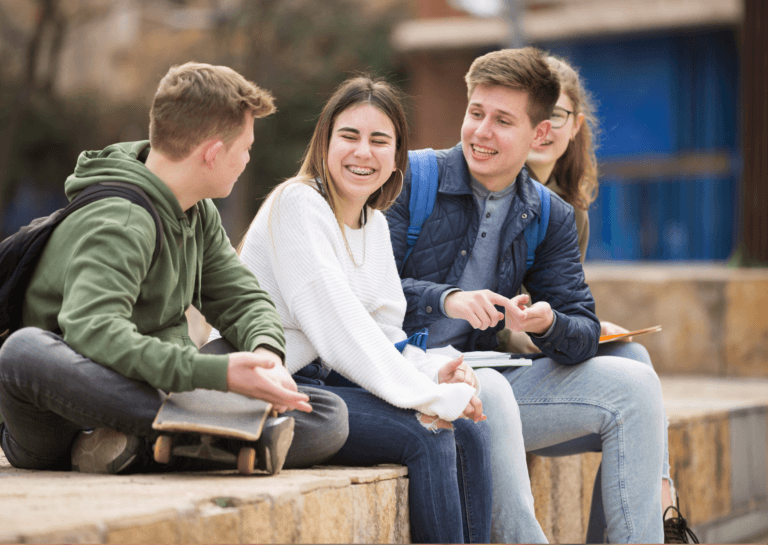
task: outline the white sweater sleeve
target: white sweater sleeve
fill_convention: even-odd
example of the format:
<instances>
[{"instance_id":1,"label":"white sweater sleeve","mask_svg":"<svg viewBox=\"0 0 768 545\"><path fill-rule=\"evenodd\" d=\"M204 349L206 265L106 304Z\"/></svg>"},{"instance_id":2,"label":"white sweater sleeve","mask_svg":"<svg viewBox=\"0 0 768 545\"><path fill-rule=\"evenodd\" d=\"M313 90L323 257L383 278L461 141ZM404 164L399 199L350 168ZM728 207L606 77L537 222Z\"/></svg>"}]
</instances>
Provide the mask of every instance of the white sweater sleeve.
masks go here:
<instances>
[{"instance_id":1,"label":"white sweater sleeve","mask_svg":"<svg viewBox=\"0 0 768 545\"><path fill-rule=\"evenodd\" d=\"M268 243L259 246L268 249L259 258L268 260L274 273L276 284L291 316L325 363L338 372L389 403L402 408L410 408L451 421L461 416L475 390L466 384L437 384L400 354L354 293L345 275L342 260L348 258L346 248L340 245L340 229L328 205L314 189L295 184L287 186L274 202L274 206L261 212L269 215L265 233L252 228L246 237L243 255L250 254L249 245L257 245L255 236L269 237ZM366 247L370 260L377 249Z\"/></svg>"}]
</instances>

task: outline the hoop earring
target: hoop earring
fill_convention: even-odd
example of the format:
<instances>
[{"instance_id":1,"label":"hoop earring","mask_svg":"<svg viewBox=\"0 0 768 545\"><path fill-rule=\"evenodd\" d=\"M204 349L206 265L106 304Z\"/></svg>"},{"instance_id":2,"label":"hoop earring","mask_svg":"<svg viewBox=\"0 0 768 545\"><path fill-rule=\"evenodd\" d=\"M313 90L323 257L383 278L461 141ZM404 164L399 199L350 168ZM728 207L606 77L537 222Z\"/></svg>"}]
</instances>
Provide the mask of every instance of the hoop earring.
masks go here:
<instances>
[{"instance_id":1,"label":"hoop earring","mask_svg":"<svg viewBox=\"0 0 768 545\"><path fill-rule=\"evenodd\" d=\"M404 184L404 175L401 169L397 169L397 172L399 172L401 176L401 184L400 182L401 189L401 191Z\"/></svg>"}]
</instances>

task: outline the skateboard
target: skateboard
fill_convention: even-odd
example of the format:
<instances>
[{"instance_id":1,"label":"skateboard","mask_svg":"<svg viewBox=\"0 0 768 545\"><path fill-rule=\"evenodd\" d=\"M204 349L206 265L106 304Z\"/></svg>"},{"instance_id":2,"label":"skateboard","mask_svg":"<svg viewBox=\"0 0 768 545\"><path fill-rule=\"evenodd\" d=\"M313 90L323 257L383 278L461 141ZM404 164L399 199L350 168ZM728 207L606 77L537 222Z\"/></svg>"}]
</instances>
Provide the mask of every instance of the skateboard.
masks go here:
<instances>
[{"instance_id":1,"label":"skateboard","mask_svg":"<svg viewBox=\"0 0 768 545\"><path fill-rule=\"evenodd\" d=\"M270 403L237 394L201 389L188 392L171 393L163 402L153 423L153 429L162 432L154 446L154 458L158 463L169 464L174 456L195 458L234 465L242 475L250 475L258 468L274 475L281 470L293 437L294 421L292 417L278 417L268 418L273 409Z\"/></svg>"}]
</instances>

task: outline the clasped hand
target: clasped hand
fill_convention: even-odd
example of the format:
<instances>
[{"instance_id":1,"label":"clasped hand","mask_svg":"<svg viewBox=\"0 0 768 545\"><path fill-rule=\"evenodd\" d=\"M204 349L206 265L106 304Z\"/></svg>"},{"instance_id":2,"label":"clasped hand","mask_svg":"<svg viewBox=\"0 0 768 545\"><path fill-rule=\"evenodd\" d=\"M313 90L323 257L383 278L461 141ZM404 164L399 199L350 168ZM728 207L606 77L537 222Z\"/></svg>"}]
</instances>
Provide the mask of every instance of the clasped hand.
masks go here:
<instances>
[{"instance_id":1,"label":"clasped hand","mask_svg":"<svg viewBox=\"0 0 768 545\"><path fill-rule=\"evenodd\" d=\"M273 404L273 409L279 413L294 409L306 412L312 412L312 407L308 404L309 399L307 395L298 392L298 388L277 354L263 348L258 348L253 352L237 352L229 354L229 363L227 377L227 390L250 397L259 399Z\"/></svg>"},{"instance_id":2,"label":"clasped hand","mask_svg":"<svg viewBox=\"0 0 768 545\"><path fill-rule=\"evenodd\" d=\"M438 383L465 383L474 388L475 386L476 377L470 366L464 363L463 355L445 364L438 372ZM475 422L480 422L488 418L483 414L482 401L474 394L464 411L463 416L465 418L471 419ZM452 429L452 423L435 416L421 414L421 422L425 424L433 424L437 428Z\"/></svg>"},{"instance_id":3,"label":"clasped hand","mask_svg":"<svg viewBox=\"0 0 768 545\"><path fill-rule=\"evenodd\" d=\"M535 334L543 334L548 330L554 320L554 314L548 302L540 301L529 307L524 306L529 302L530 298L528 294L522 294L510 299L489 290L479 290L475 291L457 291L450 294L446 297L444 304L446 314L451 318L465 319L473 328L483 330L497 325L500 320L505 319L505 327L513 331L523 331ZM503 314L495 307L500 306L506 310Z\"/></svg>"}]
</instances>

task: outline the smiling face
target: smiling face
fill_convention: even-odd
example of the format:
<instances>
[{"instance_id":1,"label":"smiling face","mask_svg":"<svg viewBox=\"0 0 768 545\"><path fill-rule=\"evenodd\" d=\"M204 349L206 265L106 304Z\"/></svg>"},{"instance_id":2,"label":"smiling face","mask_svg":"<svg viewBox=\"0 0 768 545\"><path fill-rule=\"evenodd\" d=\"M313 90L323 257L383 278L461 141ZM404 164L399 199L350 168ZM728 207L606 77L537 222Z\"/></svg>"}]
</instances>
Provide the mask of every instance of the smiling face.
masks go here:
<instances>
[{"instance_id":1,"label":"smiling face","mask_svg":"<svg viewBox=\"0 0 768 545\"><path fill-rule=\"evenodd\" d=\"M393 123L381 110L369 104L365 103L347 109L337 116L332 128L329 144L327 163L330 176L338 194L343 216L347 225L354 227L358 224L360 213L367 199L387 181L395 170L396 135Z\"/></svg>"},{"instance_id":2,"label":"smiling face","mask_svg":"<svg viewBox=\"0 0 768 545\"><path fill-rule=\"evenodd\" d=\"M565 93L561 93L556 105L553 116L567 116L567 120L563 126L558 128L551 128L546 138L539 143L533 145L527 160L528 165L536 172L551 172L559 158L565 153L571 140L578 134L584 118L584 114L567 114L574 111L573 103ZM545 183L545 180L538 180Z\"/></svg>"},{"instance_id":3,"label":"smiling face","mask_svg":"<svg viewBox=\"0 0 768 545\"><path fill-rule=\"evenodd\" d=\"M533 128L527 111L528 103L528 96L526 92L499 85L480 84L475 88L470 98L461 131L463 152L471 174L490 191L499 191L513 183L523 166L532 144L541 142L546 136L550 125L549 120L543 121Z\"/></svg>"}]
</instances>

